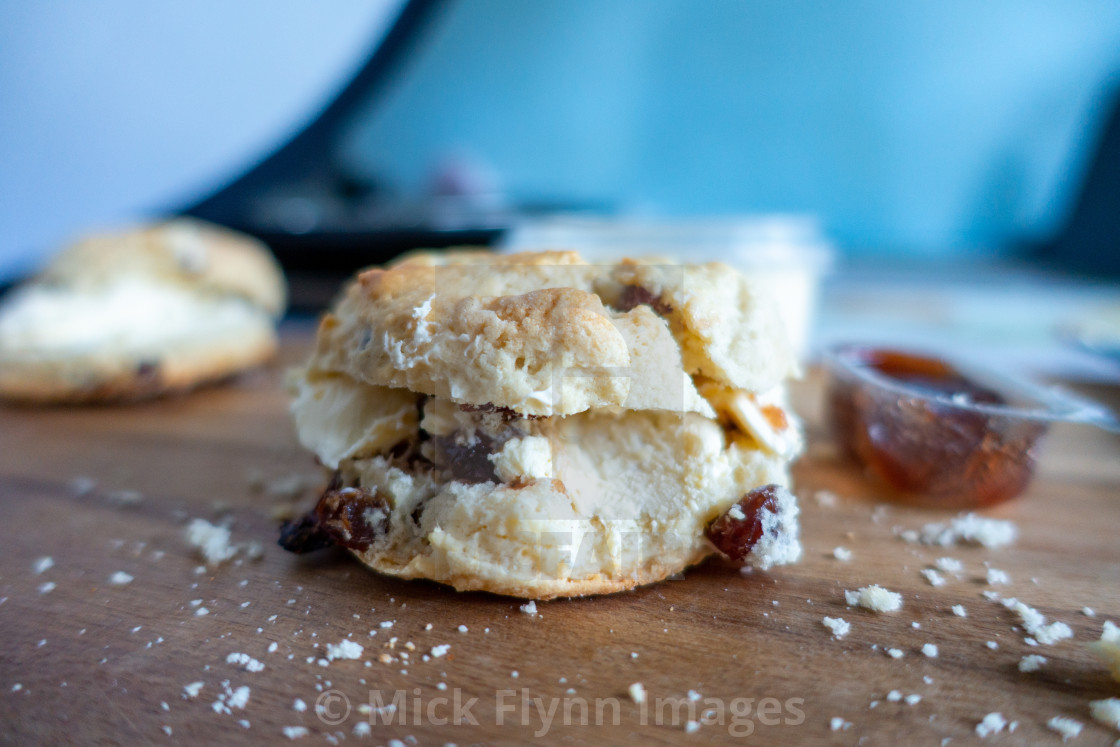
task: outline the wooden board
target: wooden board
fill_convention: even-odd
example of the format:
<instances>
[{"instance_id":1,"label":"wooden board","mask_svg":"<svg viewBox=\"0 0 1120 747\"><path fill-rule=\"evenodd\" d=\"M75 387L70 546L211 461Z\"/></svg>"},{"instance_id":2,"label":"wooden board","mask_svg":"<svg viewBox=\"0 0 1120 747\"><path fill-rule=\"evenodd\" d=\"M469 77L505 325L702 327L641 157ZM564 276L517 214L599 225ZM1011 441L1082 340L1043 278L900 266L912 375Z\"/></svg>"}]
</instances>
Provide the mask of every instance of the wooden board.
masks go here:
<instances>
[{"instance_id":1,"label":"wooden board","mask_svg":"<svg viewBox=\"0 0 1120 747\"><path fill-rule=\"evenodd\" d=\"M284 727L306 727L305 743L354 740L357 723L372 723L371 745L412 738L419 744L517 743L539 735L554 743L639 744L742 741L771 744L913 744L968 743L985 714L999 711L1019 728L1000 743L1059 743L1044 723L1059 714L1087 723L1078 744L1110 744L1120 735L1089 721L1088 701L1120 694L1120 686L1081 644L1100 637L1102 619L1120 620L1120 438L1085 428L1059 428L1049 439L1039 477L1025 497L990 513L1017 522L1022 536L1009 549L935 548L904 543L896 532L946 518L946 513L881 503L854 469L833 459L817 415L820 381L814 376L796 391L814 446L796 468L797 490L803 496L804 558L800 565L744 575L731 566L712 561L674 581L611 597L538 603L538 615L523 614L516 600L378 577L337 551L300 559L276 547L277 511L290 504L281 494L304 476L303 506L314 497L316 474L312 459L294 440L281 384L283 365L301 358L310 342L306 326L289 328L282 361L270 369L190 396L119 408L0 408L0 730L5 741L18 744L284 741ZM231 522L234 542L261 541L264 555L205 568L184 541L184 526L194 517ZM989 588L1020 599L1073 628L1075 640L1034 648L1026 644L1012 612L980 595ZM845 607L843 591L875 582L905 595L901 613L879 614ZM943 555L963 561L965 573L934 589L918 571ZM327 646L351 635L366 648L362 659L319 665ZM215 712L223 684L250 688L244 709ZM823 616L842 617L852 624L849 636L837 641L821 623ZM1040 671L1024 675L1017 663L1031 652L1048 657ZM988 587L984 564L1008 572L1011 585ZM226 660L241 652L265 665L254 673ZM642 707L628 697L631 684L641 682L649 698ZM379 700L397 713L364 713L361 705ZM916 704L888 701L890 691L922 696ZM811 497L824 488L840 497L832 507ZM184 685L205 682L196 698L185 698ZM832 557L837 545L852 550L849 563ZM422 660L435 647L449 644L446 656ZM50 556L53 566L37 574L35 560ZM133 577L127 585L110 582L118 571ZM926 642L939 647L936 659L922 654ZM687 718L708 722L687 734ZM833 717L851 724L833 732Z\"/></svg>"}]
</instances>

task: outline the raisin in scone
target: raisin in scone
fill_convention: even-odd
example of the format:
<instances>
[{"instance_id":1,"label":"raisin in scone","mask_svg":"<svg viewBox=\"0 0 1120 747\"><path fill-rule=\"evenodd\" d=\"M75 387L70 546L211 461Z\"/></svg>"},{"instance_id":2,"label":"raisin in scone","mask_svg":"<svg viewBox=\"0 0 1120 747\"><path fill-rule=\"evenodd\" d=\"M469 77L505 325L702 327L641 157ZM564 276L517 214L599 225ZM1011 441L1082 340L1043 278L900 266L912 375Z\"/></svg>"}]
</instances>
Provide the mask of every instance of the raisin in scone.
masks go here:
<instances>
[{"instance_id":1,"label":"raisin in scone","mask_svg":"<svg viewBox=\"0 0 1120 747\"><path fill-rule=\"evenodd\" d=\"M722 264L690 265L628 261L613 265L588 265L572 251L503 255L471 252L423 253L359 275L321 322L312 358L292 376L294 418L299 439L334 476L330 486L307 517L286 526L280 544L299 552L337 543L383 574L440 581L461 590L479 590L537 599L612 592L663 579L719 550L764 569L800 557L796 501L787 489L789 463L801 447L798 425L786 407L784 382L798 368L770 290Z\"/></svg>"},{"instance_id":2,"label":"raisin in scone","mask_svg":"<svg viewBox=\"0 0 1120 747\"><path fill-rule=\"evenodd\" d=\"M195 220L179 219L157 225L86 238L64 249L35 279L13 291L0 307L0 397L29 402L69 402L131 400L189 387L224 377L268 360L276 350L275 324L285 307L286 287L281 270L266 247L250 237Z\"/></svg>"}]
</instances>

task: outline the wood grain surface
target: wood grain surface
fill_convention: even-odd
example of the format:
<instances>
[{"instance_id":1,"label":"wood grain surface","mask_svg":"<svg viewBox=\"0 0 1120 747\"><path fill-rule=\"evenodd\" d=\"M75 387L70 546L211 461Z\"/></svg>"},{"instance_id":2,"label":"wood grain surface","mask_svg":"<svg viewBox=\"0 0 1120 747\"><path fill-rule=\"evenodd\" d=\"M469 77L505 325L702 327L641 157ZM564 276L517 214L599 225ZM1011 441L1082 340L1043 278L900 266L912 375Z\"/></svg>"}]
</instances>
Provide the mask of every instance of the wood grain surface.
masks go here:
<instances>
[{"instance_id":1,"label":"wood grain surface","mask_svg":"<svg viewBox=\"0 0 1120 747\"><path fill-rule=\"evenodd\" d=\"M1120 437L1084 428L1055 428L1047 442L1039 476L1024 497L989 513L1016 522L1021 537L1007 549L927 547L903 542L897 532L952 517L950 513L883 503L855 469L837 460L819 424L820 379L815 374L796 388L797 407L807 417L811 448L794 470L803 509L805 557L799 565L743 575L731 565L711 561L678 579L617 596L538 603L536 616L522 612L518 600L378 577L336 550L300 559L275 545L279 514L309 505L321 484L312 458L294 440L281 381L284 365L302 358L310 343L307 326L290 326L281 361L269 369L190 395L126 407L0 408L0 738L11 744L286 743L285 727L305 727L300 743L513 744L540 738L552 743L943 744L974 744L976 725L991 711L1019 724L989 741L1005 744L1059 744L1045 722L1057 715L1086 724L1077 744L1112 744L1120 734L1090 720L1088 702L1120 695L1120 687L1083 644L1099 637L1104 619L1120 620ZM1019 599L1073 628L1074 639L1031 648L1011 611L981 595L986 589ZM183 539L192 517L230 524L233 541L246 545L236 558L208 568ZM873 582L903 594L903 610L883 615L844 606L844 592ZM965 571L935 589L919 572L945 555L963 561ZM360 659L322 663L328 647L350 636L365 648ZM845 618L852 631L839 641L821 624L824 616ZM1028 653L1047 657L1039 672L1021 673L1017 664ZM986 565L1007 572L1009 585L988 586ZM244 653L265 667L253 672L228 657ZM629 696L632 684L641 682L648 699L640 705ZM888 700L889 692L921 696L917 703ZM838 545L852 551L847 563L833 557ZM833 505L814 496L822 489L838 496ZM936 659L921 653L927 642L938 646ZM193 699L183 686L205 683ZM255 541L264 549L259 558L246 546Z\"/></svg>"}]
</instances>

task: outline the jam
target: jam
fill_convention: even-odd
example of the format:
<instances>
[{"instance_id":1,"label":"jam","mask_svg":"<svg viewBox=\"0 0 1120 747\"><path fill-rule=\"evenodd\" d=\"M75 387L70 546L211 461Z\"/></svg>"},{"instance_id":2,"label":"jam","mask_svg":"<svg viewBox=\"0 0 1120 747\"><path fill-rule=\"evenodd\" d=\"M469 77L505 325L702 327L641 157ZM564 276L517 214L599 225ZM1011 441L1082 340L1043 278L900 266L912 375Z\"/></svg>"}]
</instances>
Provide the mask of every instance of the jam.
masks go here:
<instances>
[{"instance_id":1,"label":"jam","mask_svg":"<svg viewBox=\"0 0 1120 747\"><path fill-rule=\"evenodd\" d=\"M1047 428L1045 422L1020 416L1001 393L973 380L951 364L939 358L893 350L851 346L834 351L832 378L827 397L830 425L840 448L875 478L892 487L898 494L926 503L955 508L987 506L1005 501L1023 492L1033 476L1038 440Z\"/></svg>"}]
</instances>

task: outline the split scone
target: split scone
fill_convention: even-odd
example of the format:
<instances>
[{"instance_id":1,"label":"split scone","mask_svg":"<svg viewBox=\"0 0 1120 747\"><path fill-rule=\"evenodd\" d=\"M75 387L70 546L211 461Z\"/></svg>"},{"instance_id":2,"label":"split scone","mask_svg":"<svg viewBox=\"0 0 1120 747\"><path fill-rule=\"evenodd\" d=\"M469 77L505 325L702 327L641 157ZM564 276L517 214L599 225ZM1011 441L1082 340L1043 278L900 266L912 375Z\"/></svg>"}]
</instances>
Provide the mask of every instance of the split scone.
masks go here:
<instances>
[{"instance_id":1,"label":"split scone","mask_svg":"<svg viewBox=\"0 0 1120 747\"><path fill-rule=\"evenodd\" d=\"M0 397L29 402L85 402L140 399L218 379L266 361L276 350L275 324L285 307L286 287L282 272L266 246L247 236L197 220L177 219L162 224L85 238L64 249L35 279L13 291L0 307Z\"/></svg>"},{"instance_id":2,"label":"split scone","mask_svg":"<svg viewBox=\"0 0 1120 747\"><path fill-rule=\"evenodd\" d=\"M800 557L796 501L786 488L789 462L801 448L799 430L785 403L784 382L797 369L787 333L767 288L721 264L683 265L627 260L615 265L589 265L572 251L499 255L479 251L419 254L360 274L321 322L312 358L292 376L294 418L299 438L335 476L311 513L283 529L281 544L297 553L335 543L348 548L373 569L399 577L432 579L462 590L481 590L536 599L612 592L664 579L718 550L763 569Z\"/></svg>"}]
</instances>

